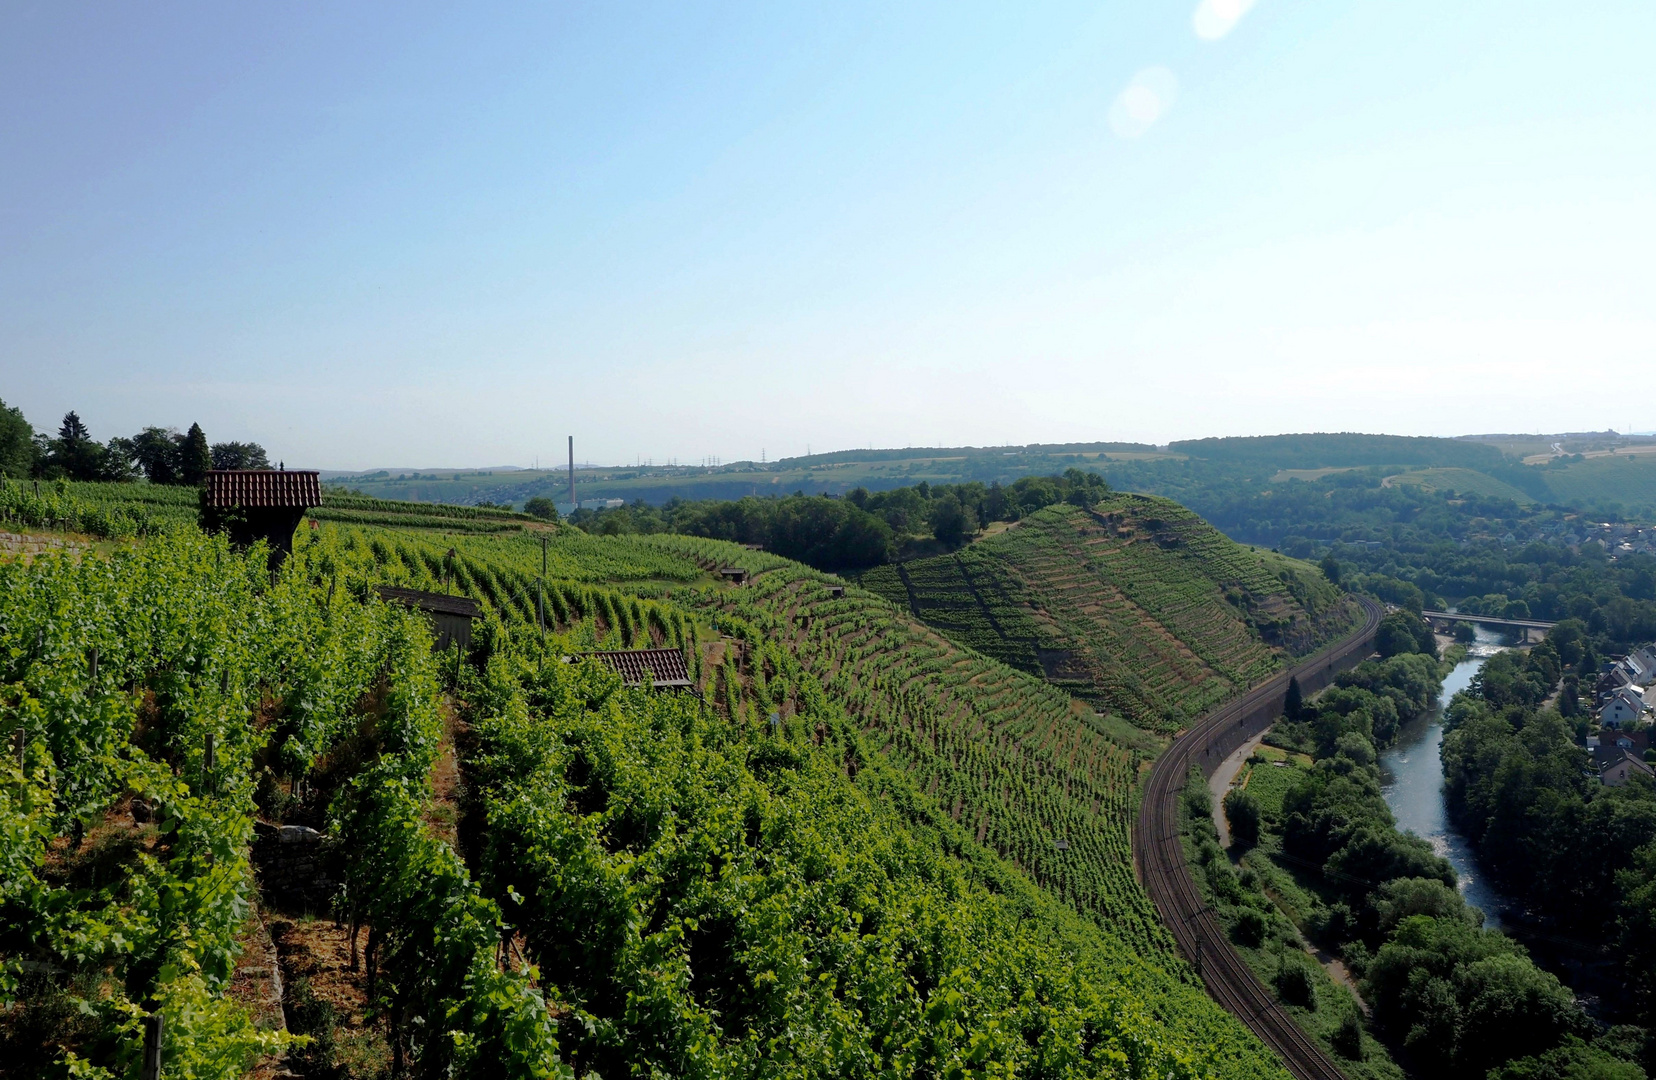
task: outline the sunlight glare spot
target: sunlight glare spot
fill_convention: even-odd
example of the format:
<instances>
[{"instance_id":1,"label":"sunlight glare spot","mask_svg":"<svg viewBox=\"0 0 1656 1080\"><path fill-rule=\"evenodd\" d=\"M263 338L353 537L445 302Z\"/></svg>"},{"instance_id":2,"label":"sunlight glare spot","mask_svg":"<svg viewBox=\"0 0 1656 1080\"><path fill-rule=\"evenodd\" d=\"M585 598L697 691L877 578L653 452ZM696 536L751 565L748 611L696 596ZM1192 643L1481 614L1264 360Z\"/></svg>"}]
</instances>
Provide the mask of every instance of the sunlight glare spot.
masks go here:
<instances>
[{"instance_id":1,"label":"sunlight glare spot","mask_svg":"<svg viewBox=\"0 0 1656 1080\"><path fill-rule=\"evenodd\" d=\"M1217 40L1227 35L1254 4L1256 0L1200 0L1193 15L1193 27L1198 37L1204 40Z\"/></svg>"},{"instance_id":2,"label":"sunlight glare spot","mask_svg":"<svg viewBox=\"0 0 1656 1080\"><path fill-rule=\"evenodd\" d=\"M1116 135L1125 138L1133 138L1143 134L1170 109L1177 94L1177 80L1171 71L1162 67L1152 67L1139 71L1113 101L1109 114L1109 123Z\"/></svg>"}]
</instances>

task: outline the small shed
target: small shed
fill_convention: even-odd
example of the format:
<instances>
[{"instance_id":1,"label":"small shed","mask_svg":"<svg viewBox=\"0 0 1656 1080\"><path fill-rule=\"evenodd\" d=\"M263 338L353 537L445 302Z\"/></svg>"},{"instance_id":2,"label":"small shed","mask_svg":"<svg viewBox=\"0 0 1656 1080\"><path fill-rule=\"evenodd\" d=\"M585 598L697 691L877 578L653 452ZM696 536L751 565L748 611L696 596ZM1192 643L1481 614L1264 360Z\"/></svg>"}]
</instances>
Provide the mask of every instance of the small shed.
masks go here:
<instances>
[{"instance_id":1,"label":"small shed","mask_svg":"<svg viewBox=\"0 0 1656 1080\"><path fill-rule=\"evenodd\" d=\"M692 684L685 656L682 650L671 648L603 651L565 657L565 663L572 663L585 658L595 659L620 675L625 685L631 687L644 685L647 676L653 690L689 690Z\"/></svg>"},{"instance_id":2,"label":"small shed","mask_svg":"<svg viewBox=\"0 0 1656 1080\"><path fill-rule=\"evenodd\" d=\"M828 585L827 592L830 598L843 598L845 594L845 586L841 585Z\"/></svg>"},{"instance_id":3,"label":"small shed","mask_svg":"<svg viewBox=\"0 0 1656 1080\"><path fill-rule=\"evenodd\" d=\"M749 578L749 572L746 568L740 567L727 566L720 568L719 573L726 580L738 585L744 584Z\"/></svg>"},{"instance_id":4,"label":"small shed","mask_svg":"<svg viewBox=\"0 0 1656 1080\"><path fill-rule=\"evenodd\" d=\"M308 509L321 504L319 472L260 469L208 470L202 496L203 525L210 531L226 531L234 545L249 546L262 538L269 544L272 570L292 551L292 535Z\"/></svg>"},{"instance_id":5,"label":"small shed","mask_svg":"<svg viewBox=\"0 0 1656 1080\"><path fill-rule=\"evenodd\" d=\"M463 650L470 645L473 620L481 617L483 613L481 606L471 598L390 586L379 586L376 590L385 601L410 607L423 612L431 618L436 635L435 650L444 651L457 643Z\"/></svg>"}]
</instances>

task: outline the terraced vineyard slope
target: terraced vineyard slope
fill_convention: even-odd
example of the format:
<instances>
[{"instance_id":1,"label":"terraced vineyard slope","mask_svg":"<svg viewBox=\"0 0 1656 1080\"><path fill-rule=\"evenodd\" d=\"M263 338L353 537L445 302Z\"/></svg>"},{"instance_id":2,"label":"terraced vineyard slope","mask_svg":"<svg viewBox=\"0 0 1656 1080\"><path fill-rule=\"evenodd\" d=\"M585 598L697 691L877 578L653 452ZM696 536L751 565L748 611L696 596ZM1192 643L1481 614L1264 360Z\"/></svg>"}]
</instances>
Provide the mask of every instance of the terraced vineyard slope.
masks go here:
<instances>
[{"instance_id":1,"label":"terraced vineyard slope","mask_svg":"<svg viewBox=\"0 0 1656 1080\"><path fill-rule=\"evenodd\" d=\"M1238 545L1176 503L1149 496L1114 494L1089 511L1071 506L1050 507L957 553L878 569L865 576L863 583L956 641L1045 680L1141 727L1170 732L1283 668L1285 659L1305 654L1354 625L1356 611L1313 565Z\"/></svg>"}]
</instances>

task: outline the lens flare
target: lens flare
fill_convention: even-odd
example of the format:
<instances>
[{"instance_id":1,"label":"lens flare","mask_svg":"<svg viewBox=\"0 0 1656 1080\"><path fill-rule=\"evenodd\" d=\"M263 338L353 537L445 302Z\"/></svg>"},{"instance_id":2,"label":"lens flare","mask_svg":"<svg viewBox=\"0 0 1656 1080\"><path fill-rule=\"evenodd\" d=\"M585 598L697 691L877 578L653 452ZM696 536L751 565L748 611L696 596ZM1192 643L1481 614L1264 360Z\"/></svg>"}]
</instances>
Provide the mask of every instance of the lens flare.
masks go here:
<instances>
[{"instance_id":1,"label":"lens flare","mask_svg":"<svg viewBox=\"0 0 1656 1080\"><path fill-rule=\"evenodd\" d=\"M1192 22L1196 35L1204 40L1217 40L1225 37L1254 5L1255 0L1200 0L1193 15Z\"/></svg>"},{"instance_id":2,"label":"lens flare","mask_svg":"<svg viewBox=\"0 0 1656 1080\"><path fill-rule=\"evenodd\" d=\"M1177 95L1178 83L1172 72L1163 67L1151 67L1139 71L1116 97L1109 111L1109 124L1116 135L1125 138L1134 138L1143 134L1170 109Z\"/></svg>"}]
</instances>

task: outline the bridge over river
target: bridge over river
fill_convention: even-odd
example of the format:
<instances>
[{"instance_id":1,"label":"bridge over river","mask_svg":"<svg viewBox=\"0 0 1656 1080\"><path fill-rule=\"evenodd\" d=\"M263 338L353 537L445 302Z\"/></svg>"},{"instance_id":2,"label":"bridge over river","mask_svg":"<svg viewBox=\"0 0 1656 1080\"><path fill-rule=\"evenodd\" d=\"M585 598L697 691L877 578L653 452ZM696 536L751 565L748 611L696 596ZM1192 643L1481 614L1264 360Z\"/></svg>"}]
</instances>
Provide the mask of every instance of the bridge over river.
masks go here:
<instances>
[{"instance_id":1,"label":"bridge over river","mask_svg":"<svg viewBox=\"0 0 1656 1080\"><path fill-rule=\"evenodd\" d=\"M1436 629L1446 631L1458 620L1482 626L1506 628L1522 635L1522 640L1527 643L1530 639L1532 632L1542 637L1557 623L1542 620L1506 618L1455 612L1424 610L1420 614Z\"/></svg>"}]
</instances>

